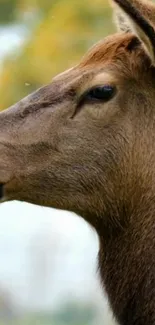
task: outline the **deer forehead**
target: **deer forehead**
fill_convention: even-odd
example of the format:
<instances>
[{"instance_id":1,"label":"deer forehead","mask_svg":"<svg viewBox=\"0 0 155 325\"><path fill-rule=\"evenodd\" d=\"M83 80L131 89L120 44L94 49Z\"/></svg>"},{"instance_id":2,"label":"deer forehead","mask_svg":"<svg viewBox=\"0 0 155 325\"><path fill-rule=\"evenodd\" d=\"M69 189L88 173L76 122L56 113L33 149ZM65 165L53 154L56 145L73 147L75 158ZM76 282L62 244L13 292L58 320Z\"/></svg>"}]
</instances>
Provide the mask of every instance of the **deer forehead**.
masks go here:
<instances>
[{"instance_id":1,"label":"deer forehead","mask_svg":"<svg viewBox=\"0 0 155 325\"><path fill-rule=\"evenodd\" d=\"M133 38L133 34L121 32L113 35L108 36L103 40L102 40L93 46L86 54L81 61L79 66L81 67L85 67L97 65L98 66L103 64L107 62L111 62L117 58L117 57L126 53L127 56L126 49L126 48ZM130 56L128 53L128 57L130 60Z\"/></svg>"},{"instance_id":2,"label":"deer forehead","mask_svg":"<svg viewBox=\"0 0 155 325\"><path fill-rule=\"evenodd\" d=\"M128 63L134 59L130 52L126 50L127 47L133 38L133 34L122 33L118 33L107 37L103 40L96 44L87 52L78 65L67 70L59 74L53 78L52 83L56 85L58 90L64 90L68 88L73 88L79 91L79 93L88 88L98 85L106 83L114 83L114 84L118 81L119 71L121 71L121 75L124 73L127 77L127 72L130 73L129 68L130 64Z\"/></svg>"},{"instance_id":3,"label":"deer forehead","mask_svg":"<svg viewBox=\"0 0 155 325\"><path fill-rule=\"evenodd\" d=\"M71 67L71 68L64 71L55 76L53 79L54 82L57 81L67 78L69 75L70 77L70 75L74 69L74 67Z\"/></svg>"}]
</instances>

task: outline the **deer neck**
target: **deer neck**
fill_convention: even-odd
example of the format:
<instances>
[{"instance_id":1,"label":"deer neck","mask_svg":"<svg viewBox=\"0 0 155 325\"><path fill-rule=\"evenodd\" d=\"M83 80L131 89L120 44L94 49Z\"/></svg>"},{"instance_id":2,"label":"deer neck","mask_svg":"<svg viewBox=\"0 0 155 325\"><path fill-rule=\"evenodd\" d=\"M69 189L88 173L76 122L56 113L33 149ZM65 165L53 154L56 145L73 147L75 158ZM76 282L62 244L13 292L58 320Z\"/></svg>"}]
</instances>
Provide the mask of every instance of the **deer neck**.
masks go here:
<instances>
[{"instance_id":1,"label":"deer neck","mask_svg":"<svg viewBox=\"0 0 155 325\"><path fill-rule=\"evenodd\" d=\"M101 277L104 286L108 295L110 304L115 315L118 321L121 325L151 325L155 324L155 262L154 258L155 244L154 234L155 234L155 198L149 200L149 204L143 203L145 210L144 212L142 205L132 215L128 219L128 224L123 226L119 229L112 226L111 230L103 225L98 230L100 241L99 264Z\"/></svg>"}]
</instances>

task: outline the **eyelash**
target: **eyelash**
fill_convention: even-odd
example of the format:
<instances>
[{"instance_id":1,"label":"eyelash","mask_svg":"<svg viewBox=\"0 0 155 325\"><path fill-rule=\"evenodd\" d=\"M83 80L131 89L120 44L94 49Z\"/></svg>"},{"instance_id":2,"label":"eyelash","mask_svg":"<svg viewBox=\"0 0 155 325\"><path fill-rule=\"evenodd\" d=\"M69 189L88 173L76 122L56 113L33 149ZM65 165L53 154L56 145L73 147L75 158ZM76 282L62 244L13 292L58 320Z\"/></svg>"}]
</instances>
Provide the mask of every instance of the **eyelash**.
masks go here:
<instances>
[{"instance_id":1,"label":"eyelash","mask_svg":"<svg viewBox=\"0 0 155 325\"><path fill-rule=\"evenodd\" d=\"M77 107L72 118L77 114L82 107L82 106L85 102L89 103L102 102L104 103L107 102L113 98L116 92L116 88L117 87L106 84L108 85L94 87L88 90L81 96L77 105Z\"/></svg>"},{"instance_id":2,"label":"eyelash","mask_svg":"<svg viewBox=\"0 0 155 325\"><path fill-rule=\"evenodd\" d=\"M81 106L85 101L90 102L106 102L113 98L116 92L116 88L117 87L106 84L108 85L94 87L86 91L81 97L79 101L78 106ZM96 95L95 93L96 90Z\"/></svg>"}]
</instances>

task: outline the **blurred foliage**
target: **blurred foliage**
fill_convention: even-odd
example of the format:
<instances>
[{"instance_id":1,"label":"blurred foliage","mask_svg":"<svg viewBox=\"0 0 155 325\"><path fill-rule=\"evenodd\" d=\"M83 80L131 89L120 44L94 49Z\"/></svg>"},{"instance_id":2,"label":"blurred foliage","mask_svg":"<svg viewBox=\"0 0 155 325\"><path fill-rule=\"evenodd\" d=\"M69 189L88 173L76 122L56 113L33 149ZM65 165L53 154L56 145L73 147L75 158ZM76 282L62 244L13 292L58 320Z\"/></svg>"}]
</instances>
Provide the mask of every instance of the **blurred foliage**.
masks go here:
<instances>
[{"instance_id":1,"label":"blurred foliage","mask_svg":"<svg viewBox=\"0 0 155 325\"><path fill-rule=\"evenodd\" d=\"M16 8L18 4L18 1L16 0L0 0L0 22L4 24L4 23L8 24L10 22L15 19L16 15Z\"/></svg>"},{"instance_id":2,"label":"blurred foliage","mask_svg":"<svg viewBox=\"0 0 155 325\"><path fill-rule=\"evenodd\" d=\"M87 325L88 324L90 325L95 318L95 311L92 305L81 305L83 304L78 305L77 303L70 303L66 305L61 309L61 310L53 315L54 322L55 324L64 325L76 325L83 324Z\"/></svg>"},{"instance_id":3,"label":"blurred foliage","mask_svg":"<svg viewBox=\"0 0 155 325\"><path fill-rule=\"evenodd\" d=\"M32 29L31 35L27 41L26 39L23 47L5 60L1 74L0 93L1 100L0 109L6 108L40 86L49 82L54 75L72 66L79 61L81 57L92 44L98 41L106 35L114 30L112 23L111 10L108 0L97 0L93 1L87 0L55 0L51 1L47 0L0 0L0 12L3 7L4 18L0 20L2 23L6 17L10 23L10 18L15 17L19 19L19 12L22 18L26 13L31 12L37 14L39 18L34 29ZM10 5L10 14L8 14L8 8Z\"/></svg>"},{"instance_id":4,"label":"blurred foliage","mask_svg":"<svg viewBox=\"0 0 155 325\"><path fill-rule=\"evenodd\" d=\"M52 314L47 312L45 313L41 312L33 313L21 316L7 317L4 318L0 317L0 325L54 325L89 325L94 324L96 315L95 307L91 304L79 304L75 302L70 302L72 303L65 304L59 309L53 313Z\"/></svg>"}]
</instances>

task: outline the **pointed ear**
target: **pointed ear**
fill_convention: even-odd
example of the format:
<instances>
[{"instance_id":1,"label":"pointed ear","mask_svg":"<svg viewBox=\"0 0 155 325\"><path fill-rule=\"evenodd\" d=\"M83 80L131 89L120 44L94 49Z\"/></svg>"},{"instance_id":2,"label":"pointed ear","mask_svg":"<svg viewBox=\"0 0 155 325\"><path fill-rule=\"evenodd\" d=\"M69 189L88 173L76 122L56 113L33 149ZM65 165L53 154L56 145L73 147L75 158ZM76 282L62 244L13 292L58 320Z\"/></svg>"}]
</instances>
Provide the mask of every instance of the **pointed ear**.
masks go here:
<instances>
[{"instance_id":1,"label":"pointed ear","mask_svg":"<svg viewBox=\"0 0 155 325\"><path fill-rule=\"evenodd\" d=\"M120 30L128 32L133 32L141 41L146 51L151 59L153 64L155 64L155 5L148 0L145 2L142 0L112 0L112 4L114 9L114 13L115 13L117 25Z\"/></svg>"}]
</instances>

